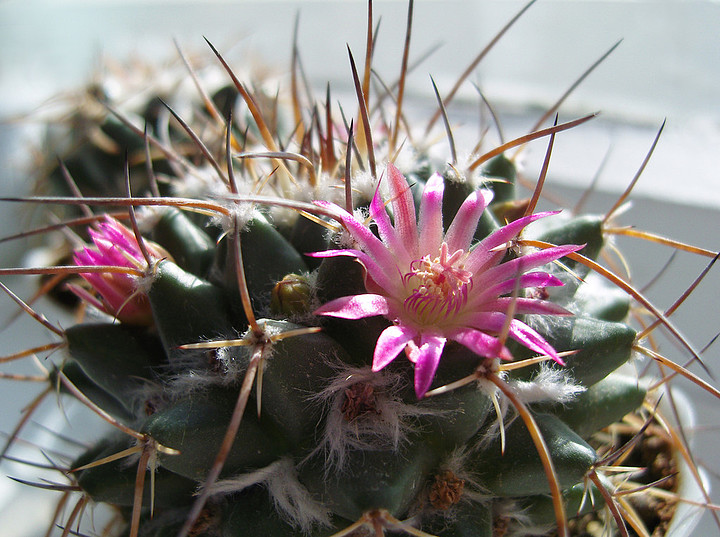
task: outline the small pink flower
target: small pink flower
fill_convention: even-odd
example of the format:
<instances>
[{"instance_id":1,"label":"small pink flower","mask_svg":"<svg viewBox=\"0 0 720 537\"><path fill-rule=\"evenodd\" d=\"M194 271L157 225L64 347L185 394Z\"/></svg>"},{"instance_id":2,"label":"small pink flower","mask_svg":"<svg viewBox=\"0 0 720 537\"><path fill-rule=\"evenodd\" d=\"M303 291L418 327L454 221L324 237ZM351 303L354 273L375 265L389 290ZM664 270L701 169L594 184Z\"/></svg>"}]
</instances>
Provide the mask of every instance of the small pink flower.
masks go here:
<instances>
[{"instance_id":1,"label":"small pink flower","mask_svg":"<svg viewBox=\"0 0 720 537\"><path fill-rule=\"evenodd\" d=\"M546 272L533 270L583 247L574 245L559 246L526 254L501 264L509 244L531 222L555 213L538 213L521 218L504 226L476 244L471 244L480 218L491 199L491 192L475 191L463 202L447 232L443 230L442 206L444 183L441 175L435 174L428 180L422 195L417 219L412 195L407 181L396 167L389 163L387 171L394 225L377 190L370 206L370 216L377 226L379 238L362 222L337 205L323 201L315 201L317 205L330 211L355 241L357 248L324 251L312 254L317 257L352 256L365 267L366 294L347 296L330 301L316 310L315 314L351 319L383 315L394 323L380 334L375 348L372 369L378 372L396 358L403 349L415 368L415 390L418 398L422 398L431 385L447 340L456 341L481 356L508 360L513 357L497 338L506 322L507 312L514 300L516 314L568 315L567 310L546 300L523 297L514 299L509 296L515 288L538 288L563 285L560 280ZM535 352L546 355L563 364L555 349L534 330L518 319L511 319L509 327L509 336Z\"/></svg>"},{"instance_id":2,"label":"small pink flower","mask_svg":"<svg viewBox=\"0 0 720 537\"><path fill-rule=\"evenodd\" d=\"M147 295L139 290L141 276L132 274L103 272L79 274L100 296L100 298L80 287L72 285L70 289L83 300L116 318L123 323L139 325L148 325L152 323L152 313ZM97 229L88 229L94 245L75 252L73 257L76 264L80 266L113 266L136 269L144 273L147 269L147 264L133 232L115 219L106 215L104 221L97 224ZM159 245L149 241L144 242L151 259L156 261L169 256Z\"/></svg>"}]
</instances>

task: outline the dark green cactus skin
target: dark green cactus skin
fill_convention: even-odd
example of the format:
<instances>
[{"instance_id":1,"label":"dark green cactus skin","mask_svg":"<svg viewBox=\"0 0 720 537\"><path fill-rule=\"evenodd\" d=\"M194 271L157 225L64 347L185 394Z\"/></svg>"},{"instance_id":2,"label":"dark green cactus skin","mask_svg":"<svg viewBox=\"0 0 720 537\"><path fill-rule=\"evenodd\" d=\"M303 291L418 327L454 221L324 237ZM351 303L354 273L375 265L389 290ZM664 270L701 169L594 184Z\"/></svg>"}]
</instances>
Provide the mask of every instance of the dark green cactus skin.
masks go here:
<instances>
[{"instance_id":1,"label":"dark green cactus skin","mask_svg":"<svg viewBox=\"0 0 720 537\"><path fill-rule=\"evenodd\" d=\"M479 476L483 486L495 497L518 497L526 495L549 493L550 489L544 471L529 433L521 420L516 420L506 429L507 437L504 454L501 450L500 438L496 439L477 452L472 454L469 464L472 471ZM579 482L595 461L594 450L557 417L552 415L536 414L535 419L552 456L560 486L564 489L570 487Z\"/></svg>"},{"instance_id":2,"label":"dark green cactus skin","mask_svg":"<svg viewBox=\"0 0 720 537\"><path fill-rule=\"evenodd\" d=\"M292 460L307 495L329 511L328 523L311 526L309 536L325 537L343 529L372 509L384 509L399 520L412 515L421 530L440 537L492 536L492 503L512 498L539 523L553 523L547 516L549 484L524 422L518 418L506 427L507 439L504 454L497 436L486 439L488 429L498 421L490 397L473 383L439 396L418 401L412 390L412 368L406 363L395 363L387 371L403 380L397 387L376 387L377 392L414 410L402 419L407 431L400 444L347 449L342 469L328 468L322 433L332 414L343 410L317 397L341 371L367 369L378 334L389 324L382 316L356 321L323 319L323 332L284 339L274 345L272 355L263 366L261 412L258 418L255 387L220 478L254 472L282 459ZM68 358L63 370L68 378L107 411L163 445L181 451L180 455L159 454L155 490L155 515L142 514L141 536L175 535L192 503L193 493L204 482L226 430L250 356L248 347L231 348L221 357L217 351L182 349L183 344L240 337L249 327L240 305L233 259L226 238L217 243L206 225L175 210L168 210L149 235L172 254L177 263L165 259L157 264L148 294L155 323L151 328L130 328L115 324L82 324L67 330ZM558 351L579 350L563 367L553 364L589 390L568 404L534 404L535 419L550 450L572 516L578 508L583 479L598 457L584 439L639 406L646 394L642 388L610 374L629 359L636 332L623 322L629 303L623 296L607 294L607 287L580 283L559 292L557 301L571 309L576 316L533 325ZM282 231L261 213L241 232L245 269L253 305L268 313L274 285L287 274L306 275L309 267L318 266L315 291L320 302L364 291L362 269L353 259L337 258L305 262L302 253L327 246L325 235L306 223ZM272 537L307 535L276 509L265 487L260 484L211 500L208 536L266 535ZM78 483L94 501L113 503L126 511L132 504L137 466L118 461L74 472ZM468 497L442 510L430 505L427 498L434 479L457 453L465 452L462 473L479 487L482 499ZM585 256L597 257L603 242L598 218L561 219L527 233L533 238L560 243L586 243ZM471 374L482 360L459 344L448 344L432 387L438 387ZM500 159L487 166L487 176L503 175L510 183L495 183L498 204L512 200L514 172L509 161ZM128 439L105 438L74 461L75 468L129 447ZM284 319L299 310L286 311L274 301L273 318L260 321L265 328L283 332L304 326ZM451 220L467 191L466 185L448 183L444 215ZM206 380L197 389L173 388L178 378L190 372ZM476 233L480 239L499 226L489 210ZM528 380L538 373L539 365L512 372L507 380ZM533 355L525 347L510 345L517 360ZM379 419L372 411L353 419ZM147 484L143 505L150 505Z\"/></svg>"}]
</instances>

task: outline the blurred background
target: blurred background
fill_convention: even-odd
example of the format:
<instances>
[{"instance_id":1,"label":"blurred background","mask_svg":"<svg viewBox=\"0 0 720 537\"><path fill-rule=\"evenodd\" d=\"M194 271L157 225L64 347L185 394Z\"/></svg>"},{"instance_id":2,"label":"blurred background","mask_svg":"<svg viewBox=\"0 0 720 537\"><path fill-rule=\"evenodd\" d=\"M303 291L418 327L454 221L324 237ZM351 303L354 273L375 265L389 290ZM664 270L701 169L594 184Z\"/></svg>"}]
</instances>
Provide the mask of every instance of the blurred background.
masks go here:
<instances>
[{"instance_id":1,"label":"blurred background","mask_svg":"<svg viewBox=\"0 0 720 537\"><path fill-rule=\"evenodd\" d=\"M605 166L585 209L605 213L634 176L664 119L667 123L655 153L634 191L632 209L621 222L716 251L720 249L720 2L684 0L538 0L487 56L468 80L477 83L499 113L508 139L526 132L583 71L621 39L621 43L560 108L560 121L601 110L598 119L557 137L546 191L572 204L582 195L605 159ZM296 17L300 55L310 83L322 92L329 81L335 95L351 92L346 43L360 59L364 51L367 2L361 0L269 1L0 0L0 194L13 195L28 192L28 143L40 140L31 117L44 109L50 96L70 91L108 69L106 59L177 62L173 39L186 51L210 59L205 36L235 65L251 64L282 73L289 68ZM436 107L429 78L432 74L442 95L447 93L463 69L525 2L510 0L416 0L410 60L438 47L410 76L407 89L413 113L423 125ZM0 479L0 535L42 536L53 506L54 493L30 491ZM715 268L673 317L674 322L698 350L704 348L720 330L720 268ZM720 432L720 402L686 381L675 384L689 393L697 409L696 456L713 481L715 503L720 503L720 458L716 446ZM399 72L405 31L407 1L374 1L375 19L381 20L374 65L381 77L392 81ZM669 306L693 281L709 260L680 252L648 293L660 310ZM672 255L671 249L631 239L616 241L629 260L638 288L650 282ZM478 95L468 81L449 109L460 148L471 149L478 134ZM25 405L41 386L0 379L0 433L10 433ZM51 341L46 330L25 317L0 332L2 354L24 349L28 341ZM0 208L0 236L7 236L27 226L26 210L4 203ZM545 141L532 143L524 153L526 177L536 177L545 151ZM28 244L15 241L0 244L0 262L5 268L19 264ZM9 277L1 280L25 299L31 295L34 283ZM720 346L714 345L703 354L708 368L720 376ZM0 473L35 480L34 470L5 462ZM707 514L696 535L719 535L720 530ZM10 299L0 295L0 323L15 311ZM51 321L67 325L72 322L46 304L41 307ZM29 359L2 370L38 374ZM669 342L663 351L680 364L688 357ZM34 438L47 434L34 425ZM50 404L56 420L66 419ZM690 369L708 378L696 364Z\"/></svg>"}]
</instances>

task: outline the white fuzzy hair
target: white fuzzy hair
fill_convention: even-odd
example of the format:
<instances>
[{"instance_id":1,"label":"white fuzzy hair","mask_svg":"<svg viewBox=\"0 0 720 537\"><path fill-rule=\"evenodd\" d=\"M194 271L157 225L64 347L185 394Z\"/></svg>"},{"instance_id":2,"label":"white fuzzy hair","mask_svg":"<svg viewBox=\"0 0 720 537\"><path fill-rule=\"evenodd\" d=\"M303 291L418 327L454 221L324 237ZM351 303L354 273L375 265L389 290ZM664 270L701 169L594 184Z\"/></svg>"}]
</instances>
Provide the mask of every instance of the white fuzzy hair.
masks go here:
<instances>
[{"instance_id":1,"label":"white fuzzy hair","mask_svg":"<svg viewBox=\"0 0 720 537\"><path fill-rule=\"evenodd\" d=\"M377 179L371 175L369 171L356 172L352 179L352 191L357 194L358 199L365 201L371 201L378 186ZM383 182L381 182L381 187L382 189Z\"/></svg>"},{"instance_id":2,"label":"white fuzzy hair","mask_svg":"<svg viewBox=\"0 0 720 537\"><path fill-rule=\"evenodd\" d=\"M162 174L158 174L158 180L170 183L173 196L189 198L200 199L227 192L227 186L220 178L214 168L210 165L206 165L201 167L195 167L178 178Z\"/></svg>"},{"instance_id":3,"label":"white fuzzy hair","mask_svg":"<svg viewBox=\"0 0 720 537\"><path fill-rule=\"evenodd\" d=\"M540 403L568 403L587 389L581 385L576 383L572 377L567 371L546 365L541 363L538 373L529 381L519 380L508 380L506 375L502 378L518 399L525 404ZM490 398L496 396L502 420L496 418L485 430L481 439L476 443L475 448L480 448L497 438L500 434L500 426L506 428L519 416L507 397L497 390L494 385L486 381L479 381L479 388L486 392Z\"/></svg>"},{"instance_id":4,"label":"white fuzzy hair","mask_svg":"<svg viewBox=\"0 0 720 537\"><path fill-rule=\"evenodd\" d=\"M495 503L494 515L508 519L509 523L505 537L527 537L542 536L550 534L556 527L556 523L542 524L532 523L529 517L526 513L526 509L521 508L516 501L506 498ZM608 537L614 535L612 520L609 510L606 507L597 511L598 520L603 524L601 536ZM567 516L573 516L569 512Z\"/></svg>"},{"instance_id":5,"label":"white fuzzy hair","mask_svg":"<svg viewBox=\"0 0 720 537\"><path fill-rule=\"evenodd\" d=\"M141 206L135 208L136 217L139 230L144 236L152 232L163 217L170 209L170 207L160 206Z\"/></svg>"},{"instance_id":6,"label":"white fuzzy hair","mask_svg":"<svg viewBox=\"0 0 720 537\"><path fill-rule=\"evenodd\" d=\"M198 369L191 369L181 374L177 374L166 381L165 392L166 396L169 401L176 401L188 397L188 395L204 392L213 386L224 385L229 384L223 381L227 378L213 371Z\"/></svg>"},{"instance_id":7,"label":"white fuzzy hair","mask_svg":"<svg viewBox=\"0 0 720 537\"><path fill-rule=\"evenodd\" d=\"M493 498L478 480L474 478L473 474L466 470L467 464L467 459L472 455L472 451L468 450L466 446L460 446L451 452L447 459L443 463L440 467L441 470L449 470L458 478L464 480L465 484L461 501L468 501L476 503L487 501Z\"/></svg>"},{"instance_id":8,"label":"white fuzzy hair","mask_svg":"<svg viewBox=\"0 0 720 537\"><path fill-rule=\"evenodd\" d=\"M261 320L257 323L261 329L261 336L256 336L249 327L242 335L229 336L233 339L246 341L248 345L238 346L223 346L219 344L215 349L215 359L222 366L220 371L211 371L201 367L197 370L191 368L197 368L203 355L195 356L188 354L188 362L179 366L174 368L179 371L178 377L173 382L183 383L185 381L180 377L191 375L195 379L191 381L206 384L217 384L230 385L241 379L245 373L252 354L256 349L261 348L261 363L264 367L274 352L274 344L271 340L272 336L280 335L283 331L283 327Z\"/></svg>"},{"instance_id":9,"label":"white fuzzy hair","mask_svg":"<svg viewBox=\"0 0 720 537\"><path fill-rule=\"evenodd\" d=\"M242 202L230 201L223 204L229 212L228 214L218 214L211 219L211 224L220 226L223 231L223 235L231 235L235 233L237 224L238 231L243 231L251 220L259 218L265 218L256 208L254 203L242 201Z\"/></svg>"},{"instance_id":10,"label":"white fuzzy hair","mask_svg":"<svg viewBox=\"0 0 720 537\"><path fill-rule=\"evenodd\" d=\"M304 533L309 533L314 526L330 526L329 510L323 505L314 499L311 494L298 480L295 465L292 459L288 457L283 457L268 466L255 471L215 482L209 489L212 496L229 495L244 490L252 486L261 485L266 488L271 499L281 518Z\"/></svg>"},{"instance_id":11,"label":"white fuzzy hair","mask_svg":"<svg viewBox=\"0 0 720 537\"><path fill-rule=\"evenodd\" d=\"M546 535L554 528L554 524L548 524L542 525L532 524L525 510L513 499L507 497L495 502L493 512L494 517L501 517L508 520L509 524L507 530L506 537L526 537L540 535Z\"/></svg>"},{"instance_id":12,"label":"white fuzzy hair","mask_svg":"<svg viewBox=\"0 0 720 537\"><path fill-rule=\"evenodd\" d=\"M196 393L204 391L213 386L228 386L240 382L247 368L251 354L246 350L253 347L219 347L214 350L216 360L220 367L216 370L208 369L207 360L204 354L208 349L188 350L187 354L181 359L172 364L171 370L174 374L170 375L166 383L166 395L168 399L175 400L186 397L190 393ZM271 358L273 350L273 344L264 344L263 349L263 366L266 358ZM268 325L265 332L268 336L277 333L280 329ZM234 339L242 339L238 334ZM248 337L248 331L243 337Z\"/></svg>"},{"instance_id":13,"label":"white fuzzy hair","mask_svg":"<svg viewBox=\"0 0 720 537\"><path fill-rule=\"evenodd\" d=\"M329 239L331 241L341 248L358 249L358 245L354 237L341 226L338 231L330 234ZM355 219L361 222L368 221L369 216L366 208L358 208L353 211L353 215Z\"/></svg>"},{"instance_id":14,"label":"white fuzzy hair","mask_svg":"<svg viewBox=\"0 0 720 537\"><path fill-rule=\"evenodd\" d=\"M369 366L358 368L338 364L336 375L323 390L311 396L311 401L323 404L327 416L321 440L305 461L323 451L326 459L325 470L326 474L337 471L342 471L345 465L348 450L374 450L387 449L398 450L407 440L410 433L416 431L412 418L424 415L441 415L446 412L405 403L399 398L399 393L407 389L407 380L403 375L385 370L374 373ZM345 390L358 383L368 384L373 388L377 413L369 413L359 416L351 422L346 419L341 410L345 397Z\"/></svg>"},{"instance_id":15,"label":"white fuzzy hair","mask_svg":"<svg viewBox=\"0 0 720 537\"><path fill-rule=\"evenodd\" d=\"M541 364L539 371L530 381L515 380L507 383L519 400L527 404L544 402L559 403L566 403L571 401L578 395L587 389L581 385L577 384L567 371Z\"/></svg>"}]
</instances>

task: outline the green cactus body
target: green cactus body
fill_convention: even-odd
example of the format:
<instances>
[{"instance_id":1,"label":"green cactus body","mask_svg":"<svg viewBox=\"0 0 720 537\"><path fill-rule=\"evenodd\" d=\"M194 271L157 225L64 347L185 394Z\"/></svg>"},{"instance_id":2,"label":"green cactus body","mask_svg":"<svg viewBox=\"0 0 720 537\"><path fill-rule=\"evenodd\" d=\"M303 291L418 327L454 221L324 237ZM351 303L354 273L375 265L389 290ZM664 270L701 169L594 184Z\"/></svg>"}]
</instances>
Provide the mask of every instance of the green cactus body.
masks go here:
<instances>
[{"instance_id":1,"label":"green cactus body","mask_svg":"<svg viewBox=\"0 0 720 537\"><path fill-rule=\"evenodd\" d=\"M325 258L310 278L298 251L263 216L241 234L248 286L253 303L272 308L278 318L256 321L264 334L280 334L320 324L325 330L276 341L261 365L262 379L255 387L216 485L221 492L211 496L208 504L221 513L214 517L214 535L244 535L246 531L261 531L268 535L330 535L369 513L382 512L397 520L411 516L421 530L437 536L492 535L491 503L505 499L539 505L548 502L549 483L526 426L519 417L505 427L505 446L502 452L492 389L473 381L441 395L418 399L412 388L412 368L400 363L374 374L368 368L377 339L391 324L382 316L356 320L311 317L312 301L325 302L364 291L364 272L357 260ZM187 348L187 344L236 339L248 331L248 318L235 312L241 306L228 246L215 247L203 230L173 211L159 220L152 236L186 268L165 259L154 266L147 293L155 326L147 328L110 324L81 324L66 331L69 353L95 391L122 402L122 419L155 441L180 453L158 454L155 481L156 509L182 519L191 507L193 489L202 486L214 462L239 395L239 387L255 345L204 350ZM566 358L567 366L550 365L579 387L590 388L567 404L540 403L535 419L554 463L561 488L572 495L596 460L595 451L582 439L641 405L645 393L606 376L627 361L636 333L625 324L608 321L591 290L581 285L583 299L559 298L577 309L574 316L532 324L555 349L580 351ZM136 467L118 461L76 472L79 485L95 500L128 507L133 504ZM330 515L299 523L299 516L275 510L278 502L264 477L281 462L295 468L296 501L319 506ZM447 346L431 387L438 388L467 377L489 362L459 343ZM436 508L428 498L444 497L432 483L452 466L457 483L468 483L458 502ZM102 458L128 444L103 442L77 459L76 466ZM157 536L179 531L180 523L162 525L144 518L147 535ZM507 382L529 382L547 366L533 366L515 371ZM510 347L517 360L535 354L517 341ZM570 237L586 225L583 219L562 224ZM479 241L501 227L496 222L476 236ZM338 448L330 438L345 434L350 438ZM218 259L225 258L225 269L219 270ZM550 241L548 231L539 237ZM261 402L259 419L255 402ZM139 390L144 383L154 389Z\"/></svg>"}]
</instances>

